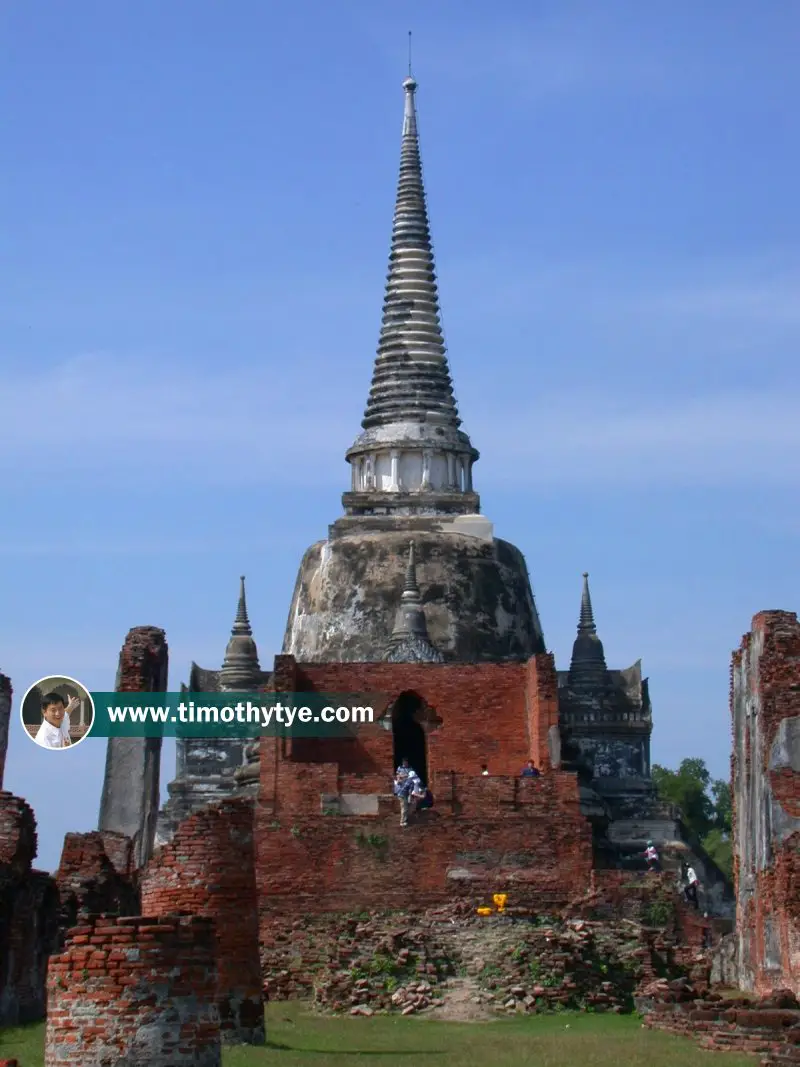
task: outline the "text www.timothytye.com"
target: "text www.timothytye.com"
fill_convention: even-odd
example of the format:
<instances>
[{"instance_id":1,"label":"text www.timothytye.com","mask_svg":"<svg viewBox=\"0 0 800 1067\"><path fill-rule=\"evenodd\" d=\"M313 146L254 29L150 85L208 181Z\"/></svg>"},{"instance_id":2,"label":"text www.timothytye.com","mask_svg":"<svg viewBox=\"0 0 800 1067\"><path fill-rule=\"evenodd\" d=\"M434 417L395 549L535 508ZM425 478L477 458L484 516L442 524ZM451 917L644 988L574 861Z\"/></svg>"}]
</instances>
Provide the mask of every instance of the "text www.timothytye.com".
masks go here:
<instances>
[{"instance_id":1,"label":"text www.timothytye.com","mask_svg":"<svg viewBox=\"0 0 800 1067\"><path fill-rule=\"evenodd\" d=\"M373 722L373 708L361 706L327 706L317 709L302 705L296 706L278 703L271 705L260 705L248 701L225 706L197 705L191 701L171 706L107 706L110 723L175 724L259 725L264 730L277 727L289 729L297 723L304 725L313 724L330 724L355 725Z\"/></svg>"}]
</instances>

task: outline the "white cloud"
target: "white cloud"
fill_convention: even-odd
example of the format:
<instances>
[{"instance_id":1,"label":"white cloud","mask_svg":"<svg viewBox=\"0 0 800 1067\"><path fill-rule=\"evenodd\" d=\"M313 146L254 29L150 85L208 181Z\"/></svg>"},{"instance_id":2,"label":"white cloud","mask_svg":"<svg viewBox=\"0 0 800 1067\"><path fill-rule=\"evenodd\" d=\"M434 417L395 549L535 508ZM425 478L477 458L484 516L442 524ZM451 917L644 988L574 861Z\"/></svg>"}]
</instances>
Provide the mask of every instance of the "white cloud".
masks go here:
<instances>
[{"instance_id":1,"label":"white cloud","mask_svg":"<svg viewBox=\"0 0 800 1067\"><path fill-rule=\"evenodd\" d=\"M474 434L476 440L492 438L490 478L519 484L574 483L652 486L659 483L691 485L734 485L754 481L796 485L800 480L800 465L796 462L800 447L800 386L754 393L745 392L687 398L604 394L553 395L541 398L535 405L508 409L504 417L487 425L478 419Z\"/></svg>"},{"instance_id":2,"label":"white cloud","mask_svg":"<svg viewBox=\"0 0 800 1067\"><path fill-rule=\"evenodd\" d=\"M271 375L254 368L203 376L188 374L178 367L137 367L135 375L121 371L112 358L95 357L68 362L48 374L0 380L0 398L7 417L0 424L0 442L7 479L25 479L43 472L89 484L123 474L133 486L162 485L168 477L196 486L259 484L344 486L347 474L342 455L355 430L352 403L339 407L330 401L337 384L321 375L315 390L300 389L296 370L287 368L279 394ZM654 396L634 382L581 391L555 390L522 403L495 394L470 416L468 429L475 441L491 443L479 468L479 480L529 485L553 482L564 484L728 484L759 481L797 484L800 472L796 459L800 444L800 383L789 381L761 391ZM63 413L63 430L32 435L31 412L43 406ZM186 551L214 550L212 545L188 540ZM31 540L29 553L47 550L46 541ZM160 551L178 550L173 542L158 546ZM304 396L301 419L294 396ZM5 552L21 547L6 543ZM118 542L120 553L131 546Z\"/></svg>"},{"instance_id":3,"label":"white cloud","mask_svg":"<svg viewBox=\"0 0 800 1067\"><path fill-rule=\"evenodd\" d=\"M331 441L342 442L335 455L341 468L343 452L352 434L352 421L332 412L325 400L331 391L321 389L313 406L304 399L309 389L301 377L305 368L266 369L226 367L216 372L163 361L118 361L113 355L94 355L72 359L46 372L0 377L0 401L5 415L0 424L0 466L5 466L9 477L41 473L59 477L125 475L137 483L163 483L164 474L184 473L188 481L207 483L252 481L254 474L262 481L287 482L313 480L332 458Z\"/></svg>"},{"instance_id":4,"label":"white cloud","mask_svg":"<svg viewBox=\"0 0 800 1067\"><path fill-rule=\"evenodd\" d=\"M749 339L756 344L764 328L777 327L800 331L800 272L795 260L778 251L737 261L693 261L669 264L648 262L644 256L637 261L533 262L520 260L518 250L511 245L471 259L442 260L446 302L450 298L469 315L498 316L529 321L546 316L585 317L622 326L635 318L637 327L646 326L656 341L664 325L674 327L688 324L711 331L696 339L705 346L713 345L720 329L750 327Z\"/></svg>"},{"instance_id":5,"label":"white cloud","mask_svg":"<svg viewBox=\"0 0 800 1067\"><path fill-rule=\"evenodd\" d=\"M476 474L481 492L493 484L735 485L743 483L798 484L800 391L795 354L800 338L800 271L784 253L741 261L695 263L666 272L620 270L618 264L527 264L525 269L498 268L503 252L451 265L451 305L462 313L452 366L467 431L484 454ZM345 488L349 476L343 455L358 429L369 372L363 361L345 352L338 360L313 352L304 360L196 365L162 355L119 358L116 354L89 354L34 373L6 366L0 373L0 469L9 485L42 476L89 488L121 480L136 488L244 486ZM572 330L567 344L579 346L574 360L562 349L547 365L543 383L535 362L548 359L546 336L535 342L537 355L515 371L522 385L515 394L509 387L515 356L506 356L509 374L485 376L481 342L471 337L470 322L479 315L489 333L496 318L524 332L530 324L564 320ZM58 539L62 554L214 551L219 545L202 536L180 540L154 536L151 544L98 532L97 536ZM53 548L46 536L0 541L0 555L48 554ZM743 385L720 389L720 371L737 359ZM55 412L57 426L37 415ZM500 274L509 284L486 284Z\"/></svg>"}]
</instances>

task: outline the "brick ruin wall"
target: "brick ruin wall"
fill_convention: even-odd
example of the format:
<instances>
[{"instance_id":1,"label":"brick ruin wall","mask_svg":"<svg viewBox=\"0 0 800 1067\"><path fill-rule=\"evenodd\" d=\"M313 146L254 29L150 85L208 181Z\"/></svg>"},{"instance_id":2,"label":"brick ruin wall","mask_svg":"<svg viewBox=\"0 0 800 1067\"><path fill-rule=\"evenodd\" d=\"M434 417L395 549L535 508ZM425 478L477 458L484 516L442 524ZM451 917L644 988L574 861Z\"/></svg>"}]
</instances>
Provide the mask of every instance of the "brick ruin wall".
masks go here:
<instances>
[{"instance_id":1,"label":"brick ruin wall","mask_svg":"<svg viewBox=\"0 0 800 1067\"><path fill-rule=\"evenodd\" d=\"M437 799L433 810L419 814L406 829L398 823L399 804L394 797L381 798L375 817L275 812L271 805L258 803L256 820L257 864L261 913L310 913L369 908L377 901L388 907L426 906L462 896L475 900L499 891L510 893L515 901L538 899L544 904L563 904L588 886L592 863L591 829L580 813L578 789L574 776L555 772L537 779L477 778L441 773L432 775L432 788ZM281 770L287 780L295 770L294 790L318 794L325 790L325 768L284 764Z\"/></svg>"},{"instance_id":2,"label":"brick ruin wall","mask_svg":"<svg viewBox=\"0 0 800 1067\"><path fill-rule=\"evenodd\" d=\"M759 1054L762 1067L787 1067L800 1064L800 1005L790 990L777 990L758 999L743 997L726 997L684 979L669 981L661 978L644 987L635 1002L649 1028L697 1040L701 1048L712 1051L739 1052L754 1055Z\"/></svg>"},{"instance_id":3,"label":"brick ruin wall","mask_svg":"<svg viewBox=\"0 0 800 1067\"><path fill-rule=\"evenodd\" d=\"M252 801L235 799L199 811L180 824L172 841L157 850L143 873L141 882L142 910L149 915L187 913L215 919L218 982L216 1001L221 1022L222 1039L226 1043L264 1044L265 1038L255 875L253 808Z\"/></svg>"},{"instance_id":4,"label":"brick ruin wall","mask_svg":"<svg viewBox=\"0 0 800 1067\"><path fill-rule=\"evenodd\" d=\"M63 952L51 958L47 982L48 1009L45 1045L45 1067L83 1067L90 1063L126 1064L135 1067L221 1067L221 1038L216 999L217 991L216 946L212 920L196 917L138 917L93 917L70 931Z\"/></svg>"},{"instance_id":5,"label":"brick ruin wall","mask_svg":"<svg viewBox=\"0 0 800 1067\"><path fill-rule=\"evenodd\" d=\"M752 631L743 638L741 647L733 656L731 675L731 706L733 731L732 788L734 823L734 874L737 896L737 920L730 974L741 988L764 994L775 988L786 988L800 994L800 625L794 613L764 611L753 618Z\"/></svg>"},{"instance_id":6,"label":"brick ruin wall","mask_svg":"<svg viewBox=\"0 0 800 1067\"><path fill-rule=\"evenodd\" d=\"M59 893L59 920L62 930L74 926L80 913L104 913L131 916L141 914L133 862L133 844L131 839L119 834L95 832L85 833L68 833L65 837L59 866L54 876Z\"/></svg>"},{"instance_id":7,"label":"brick ruin wall","mask_svg":"<svg viewBox=\"0 0 800 1067\"><path fill-rule=\"evenodd\" d=\"M0 792L0 1025L15 1025L42 1019L45 1009L45 980L48 958L58 941L58 893L53 879L47 874L34 870L32 865L37 849L36 821L33 812L26 802L7 792Z\"/></svg>"},{"instance_id":8,"label":"brick ruin wall","mask_svg":"<svg viewBox=\"0 0 800 1067\"><path fill-rule=\"evenodd\" d=\"M508 894L509 907L549 914L572 905L572 917L596 923L625 915L641 923L654 895L628 883L629 872L593 871L591 828L581 814L577 778L550 767L547 741L558 714L552 657L538 656L526 664L485 664L462 668L403 665L298 665L284 656L282 689L384 695L383 711L402 691L418 693L426 708L428 767L436 806L402 830L395 800L386 794L393 761L392 734L378 725L361 730L356 740L264 739L261 745L261 792L256 801L226 801L186 819L172 842L157 851L142 873L132 840L117 831L67 836L56 879L32 871L36 824L25 802L0 793L0 891L21 902L0 912L0 945L26 944L0 959L15 958L15 974L0 974L0 1022L41 1018L48 937L60 907L61 924L93 910L128 913L128 921L104 920L108 929L118 925L135 955L140 935L148 952L154 920L132 917L134 909L165 921L155 926L176 932L174 912L215 919L213 1001L220 1023L218 1040L263 1043L262 972L278 994L310 989L313 973L335 958L342 923L377 907L412 916L432 907L462 907L468 915L498 892ZM764 613L734 658L732 689L734 829L739 900L738 970L757 991L797 985L798 718L796 669L800 659L800 632L795 615ZM679 908L671 935L689 954L702 951L708 936L707 922ZM131 957L121 955L113 975L97 970L98 985L83 990L101 1013ZM77 1041L78 1011L70 1008L48 1038L48 1048ZM529 753L545 773L538 779L519 779L519 769ZM61 962L87 943L70 941ZM483 762L492 768L490 778L477 773ZM85 1028L81 1041L93 1038L94 1023ZM106 937L100 929L73 937ZM141 874L141 903L135 892Z\"/></svg>"},{"instance_id":9,"label":"brick ruin wall","mask_svg":"<svg viewBox=\"0 0 800 1067\"><path fill-rule=\"evenodd\" d=\"M461 899L477 904L505 891L514 904L535 901L543 908L562 906L587 888L592 867L592 832L581 812L577 777L550 768L548 740L551 729L558 725L557 678L551 655L540 655L525 663L439 665L395 664L297 664L288 655L276 658L275 686L288 691L343 694L374 707L376 720L349 739L264 739L261 744L261 783L256 809L256 856L261 935L264 952L279 970L284 920L373 909L417 909ZM435 798L434 808L416 817L407 829L399 826L399 802L390 794L395 755L393 733L378 721L403 692L419 697L425 739L427 780ZM540 778L520 779L520 770L529 757L544 771ZM483 763L491 769L488 777L480 776Z\"/></svg>"},{"instance_id":10,"label":"brick ruin wall","mask_svg":"<svg viewBox=\"0 0 800 1067\"><path fill-rule=\"evenodd\" d=\"M384 700L375 710L376 718L403 693L420 697L429 713L423 717L427 739L428 768L478 775L486 763L492 775L517 775L530 757L542 771L550 768L548 737L551 727L558 727L557 675L552 655L540 654L523 663L447 664L385 664L381 663L297 664L290 656L276 656L275 677L286 690L362 695L361 703L372 703L381 694ZM295 758L340 763L340 773L375 779L382 789L393 772L393 731L375 728L359 730L360 743L300 740L291 743L298 747ZM372 780L361 791L371 791Z\"/></svg>"},{"instance_id":11,"label":"brick ruin wall","mask_svg":"<svg viewBox=\"0 0 800 1067\"><path fill-rule=\"evenodd\" d=\"M531 905L542 911L553 910L586 891L592 869L591 829L581 815L575 778L553 772L538 779L478 778L433 775L433 789L441 808L421 814L407 829L399 825L395 799L387 800L377 818L299 815L277 818L269 805L257 806L256 829L261 943L266 976L297 966L298 954L313 963L323 944L315 934L315 918L380 909L419 909L460 899L471 907L491 903L493 893L507 893L510 906ZM304 788L320 790L320 782L303 777Z\"/></svg>"},{"instance_id":12,"label":"brick ruin wall","mask_svg":"<svg viewBox=\"0 0 800 1067\"><path fill-rule=\"evenodd\" d=\"M161 737L139 738L109 738L98 826L101 831L120 834L132 839L134 863L138 869L150 858L154 844L160 799L160 766L162 742ZM130 629L120 653L115 689L121 692L166 692L168 679L168 648L164 631L151 625Z\"/></svg>"}]
</instances>

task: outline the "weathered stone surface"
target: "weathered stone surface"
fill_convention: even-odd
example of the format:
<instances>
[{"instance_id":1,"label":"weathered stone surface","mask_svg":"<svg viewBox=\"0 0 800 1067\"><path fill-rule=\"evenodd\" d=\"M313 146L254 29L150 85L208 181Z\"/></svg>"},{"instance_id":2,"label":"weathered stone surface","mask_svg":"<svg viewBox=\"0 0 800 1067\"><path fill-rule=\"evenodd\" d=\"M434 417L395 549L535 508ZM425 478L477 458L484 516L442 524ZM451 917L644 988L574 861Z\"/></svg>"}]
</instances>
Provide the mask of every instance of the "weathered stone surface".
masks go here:
<instances>
[{"instance_id":1,"label":"weathered stone surface","mask_svg":"<svg viewBox=\"0 0 800 1067\"><path fill-rule=\"evenodd\" d=\"M738 980L741 988L763 992L778 986L800 991L800 726L800 624L795 613L775 611L758 613L731 664L731 706L733 733L732 788L734 811L734 855L737 896Z\"/></svg>"},{"instance_id":2,"label":"weathered stone surface","mask_svg":"<svg viewBox=\"0 0 800 1067\"><path fill-rule=\"evenodd\" d=\"M514 546L496 539L490 541L439 530L436 523L422 521L415 527L405 523L378 533L352 530L310 547L302 560L287 624L283 650L301 662L380 661L384 656L404 587L409 531L413 531L416 554L416 568L431 643L450 661L479 662L526 658L545 649L524 557Z\"/></svg>"},{"instance_id":3,"label":"weathered stone surface","mask_svg":"<svg viewBox=\"0 0 800 1067\"><path fill-rule=\"evenodd\" d=\"M133 839L135 864L140 867L147 862L153 848L160 797L160 762L162 742L160 738L110 738L108 742L105 774L98 826L99 830L122 834ZM151 626L133 628L128 634L120 654L115 691L166 692L168 677L168 651L164 630Z\"/></svg>"},{"instance_id":4,"label":"weathered stone surface","mask_svg":"<svg viewBox=\"0 0 800 1067\"><path fill-rule=\"evenodd\" d=\"M648 680L642 676L641 660L625 670L608 670L603 647L596 628L588 583L588 574L584 573L579 621L569 671L559 671L559 699L560 723L565 735L578 750L581 761L590 773L594 787L602 796L609 785L614 791L620 780L650 780L650 739L653 725Z\"/></svg>"}]
</instances>

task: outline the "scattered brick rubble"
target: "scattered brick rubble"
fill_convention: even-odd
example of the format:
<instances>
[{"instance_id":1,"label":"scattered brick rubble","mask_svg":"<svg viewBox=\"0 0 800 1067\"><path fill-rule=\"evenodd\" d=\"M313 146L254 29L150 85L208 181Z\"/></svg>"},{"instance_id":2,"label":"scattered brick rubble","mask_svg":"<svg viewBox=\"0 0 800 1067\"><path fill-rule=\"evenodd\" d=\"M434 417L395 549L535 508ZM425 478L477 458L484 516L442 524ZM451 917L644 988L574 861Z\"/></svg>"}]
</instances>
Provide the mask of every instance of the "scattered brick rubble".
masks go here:
<instances>
[{"instance_id":1,"label":"scattered brick rubble","mask_svg":"<svg viewBox=\"0 0 800 1067\"><path fill-rule=\"evenodd\" d=\"M383 1012L409 1014L445 1006L450 988L465 980L472 988L472 1000L491 1012L537 1012L573 1009L620 1012L633 1010L636 989L659 973L670 977L708 973L709 963L704 953L686 954L667 931L650 929L632 921L594 921L509 915L477 916L471 906L459 903L415 914L403 913L334 919L305 932L318 946L316 961L308 965L306 974L285 969L268 974L267 991L273 998L312 991L317 1008L333 1013L368 1014Z\"/></svg>"},{"instance_id":2,"label":"scattered brick rubble","mask_svg":"<svg viewBox=\"0 0 800 1067\"><path fill-rule=\"evenodd\" d=\"M713 993L703 983L693 983L685 978L671 981L657 980L643 987L636 1001L637 1008L643 1012L648 1027L683 1036L696 1038L702 1048L720 1051L734 1051L763 1054L762 1067L777 1067L781 1065L800 1064L800 1005L791 990L779 990L759 999Z\"/></svg>"}]
</instances>

